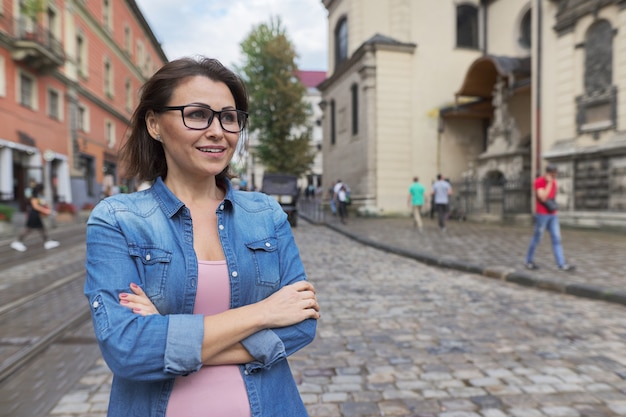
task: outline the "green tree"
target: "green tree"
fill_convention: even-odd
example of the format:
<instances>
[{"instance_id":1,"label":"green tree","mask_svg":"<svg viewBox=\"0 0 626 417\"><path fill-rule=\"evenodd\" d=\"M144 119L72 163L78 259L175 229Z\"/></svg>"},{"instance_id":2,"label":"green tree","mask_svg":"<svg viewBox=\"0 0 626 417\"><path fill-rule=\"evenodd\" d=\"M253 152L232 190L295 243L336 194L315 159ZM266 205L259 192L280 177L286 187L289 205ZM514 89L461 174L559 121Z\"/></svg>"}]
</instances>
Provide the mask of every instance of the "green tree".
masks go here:
<instances>
[{"instance_id":1,"label":"green tree","mask_svg":"<svg viewBox=\"0 0 626 417\"><path fill-rule=\"evenodd\" d=\"M301 175L310 170L315 155L310 146L312 126L308 125L311 111L310 105L303 100L307 90L296 76L297 66L295 62L297 55L278 17L271 19L269 24L264 23L254 28L248 36L241 44L244 60L242 67L238 69L247 84L250 98L250 130L252 135L257 135L259 142L256 154L268 172L277 172Z\"/></svg>"},{"instance_id":2,"label":"green tree","mask_svg":"<svg viewBox=\"0 0 626 417\"><path fill-rule=\"evenodd\" d=\"M30 18L34 21L36 21L38 15L46 10L46 6L47 0L21 0L19 4L21 14L26 16Z\"/></svg>"}]
</instances>

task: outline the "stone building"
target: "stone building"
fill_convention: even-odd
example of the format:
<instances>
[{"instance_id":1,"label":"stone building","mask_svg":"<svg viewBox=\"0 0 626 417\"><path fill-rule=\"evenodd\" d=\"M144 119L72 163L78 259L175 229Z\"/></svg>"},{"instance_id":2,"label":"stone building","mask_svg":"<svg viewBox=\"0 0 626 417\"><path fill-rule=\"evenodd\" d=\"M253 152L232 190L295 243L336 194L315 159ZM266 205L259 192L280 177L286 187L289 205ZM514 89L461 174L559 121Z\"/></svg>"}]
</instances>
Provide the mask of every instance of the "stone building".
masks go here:
<instances>
[{"instance_id":1,"label":"stone building","mask_svg":"<svg viewBox=\"0 0 626 417\"><path fill-rule=\"evenodd\" d=\"M407 0L321 0L328 11L329 33L329 77L320 85L324 106L324 183L340 177L351 185L354 202L369 212L388 214L406 212L406 189L416 174L427 186L439 172L452 181L456 192L454 202L471 215L501 219L528 219L533 209L531 183L549 161L559 166L559 201L563 223L593 226L626 226L626 138L624 131L626 108L619 86L626 86L626 0L443 0L434 2Z\"/></svg>"},{"instance_id":2,"label":"stone building","mask_svg":"<svg viewBox=\"0 0 626 417\"><path fill-rule=\"evenodd\" d=\"M123 139L136 102L139 87L167 58L134 0L51 0L43 1L21 0L0 0L0 132L0 202L25 207L25 188L31 180L45 183L51 201L72 203L80 209L84 204L98 202L103 185L117 183L120 179L116 154Z\"/></svg>"}]
</instances>

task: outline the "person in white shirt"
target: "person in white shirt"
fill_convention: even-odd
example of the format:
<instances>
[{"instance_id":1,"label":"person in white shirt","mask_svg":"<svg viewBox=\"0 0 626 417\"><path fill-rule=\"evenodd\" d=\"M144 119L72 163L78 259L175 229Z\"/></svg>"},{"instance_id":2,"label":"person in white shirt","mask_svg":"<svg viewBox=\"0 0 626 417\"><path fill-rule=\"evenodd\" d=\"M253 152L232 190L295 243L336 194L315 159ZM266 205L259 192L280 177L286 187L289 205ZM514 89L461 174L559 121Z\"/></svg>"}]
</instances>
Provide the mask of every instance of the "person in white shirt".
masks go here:
<instances>
[{"instance_id":1,"label":"person in white shirt","mask_svg":"<svg viewBox=\"0 0 626 417\"><path fill-rule=\"evenodd\" d=\"M441 231L445 231L446 229L445 222L446 220L449 202L449 198L452 194L452 188L450 184L447 180L444 180L442 175L438 173L437 177L437 181L433 184L432 189L432 193L434 197L434 202L436 211L438 215L438 224Z\"/></svg>"}]
</instances>

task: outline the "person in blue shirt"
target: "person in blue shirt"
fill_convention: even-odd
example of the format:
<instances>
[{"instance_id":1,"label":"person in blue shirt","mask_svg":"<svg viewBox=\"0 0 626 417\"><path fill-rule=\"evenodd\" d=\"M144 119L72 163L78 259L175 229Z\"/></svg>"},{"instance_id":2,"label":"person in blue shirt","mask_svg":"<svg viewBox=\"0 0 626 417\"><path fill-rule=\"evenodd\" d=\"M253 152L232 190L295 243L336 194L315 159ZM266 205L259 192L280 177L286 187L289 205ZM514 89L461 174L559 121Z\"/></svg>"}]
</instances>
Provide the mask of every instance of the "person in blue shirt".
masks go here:
<instances>
[{"instance_id":1,"label":"person in blue shirt","mask_svg":"<svg viewBox=\"0 0 626 417\"><path fill-rule=\"evenodd\" d=\"M138 106L132 117L130 135L119 153L126 177L152 182L152 186L140 192L114 195L98 203L88 219L85 293L90 306L95 334L104 359L114 375L108 410L109 417L149 417L218 415L222 416L287 417L308 416L286 358L314 340L320 308L313 285L308 281L287 218L279 204L267 194L233 190L228 169L235 151L245 148L248 99L243 80L216 60L202 57L177 59L164 65L143 86Z\"/></svg>"}]
</instances>

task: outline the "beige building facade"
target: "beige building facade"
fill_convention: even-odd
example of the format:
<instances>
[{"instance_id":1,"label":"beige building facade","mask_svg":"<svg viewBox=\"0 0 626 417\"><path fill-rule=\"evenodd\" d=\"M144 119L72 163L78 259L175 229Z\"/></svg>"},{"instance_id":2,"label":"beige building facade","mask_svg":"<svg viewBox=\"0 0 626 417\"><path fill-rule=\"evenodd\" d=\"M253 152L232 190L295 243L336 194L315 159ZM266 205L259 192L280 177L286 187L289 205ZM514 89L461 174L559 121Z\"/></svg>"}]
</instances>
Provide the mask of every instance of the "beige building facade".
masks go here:
<instances>
[{"instance_id":1,"label":"beige building facade","mask_svg":"<svg viewBox=\"0 0 626 417\"><path fill-rule=\"evenodd\" d=\"M497 219L529 219L533 209L532 182L549 161L559 166L559 200L563 222L591 226L626 225L626 155L626 107L620 89L626 83L626 0L443 0L439 1L405 0L322 0L329 18L329 69L327 79L322 83L324 184L340 178L351 187L354 204L364 212L388 215L408 212L406 198L411 179L416 175L428 188L439 172L449 179L456 190L452 205L470 216Z\"/></svg>"}]
</instances>

